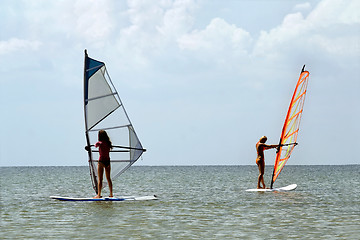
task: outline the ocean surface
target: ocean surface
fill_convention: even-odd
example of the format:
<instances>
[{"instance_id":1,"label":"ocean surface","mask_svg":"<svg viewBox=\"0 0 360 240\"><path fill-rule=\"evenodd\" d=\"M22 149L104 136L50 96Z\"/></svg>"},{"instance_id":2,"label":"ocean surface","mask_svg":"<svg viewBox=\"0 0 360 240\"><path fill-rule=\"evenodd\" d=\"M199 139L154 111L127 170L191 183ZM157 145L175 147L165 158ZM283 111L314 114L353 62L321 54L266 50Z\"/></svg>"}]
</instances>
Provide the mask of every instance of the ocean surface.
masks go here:
<instances>
[{"instance_id":1,"label":"ocean surface","mask_svg":"<svg viewBox=\"0 0 360 240\"><path fill-rule=\"evenodd\" d=\"M0 239L360 239L360 165L347 165L345 166L286 166L276 182L274 187L281 187L294 183L298 184L298 189L290 192L271 192L265 193L245 192L246 189L256 187L258 171L256 166L164 166L156 167L134 166L113 182L115 196L128 195L157 195L160 200L150 201L106 202L67 202L50 199L51 195L78 197L90 197L94 196L87 167L0 167L1 201L1 224ZM267 166L265 180L269 184L271 167ZM108 189L104 189L103 195L108 194Z\"/></svg>"}]
</instances>

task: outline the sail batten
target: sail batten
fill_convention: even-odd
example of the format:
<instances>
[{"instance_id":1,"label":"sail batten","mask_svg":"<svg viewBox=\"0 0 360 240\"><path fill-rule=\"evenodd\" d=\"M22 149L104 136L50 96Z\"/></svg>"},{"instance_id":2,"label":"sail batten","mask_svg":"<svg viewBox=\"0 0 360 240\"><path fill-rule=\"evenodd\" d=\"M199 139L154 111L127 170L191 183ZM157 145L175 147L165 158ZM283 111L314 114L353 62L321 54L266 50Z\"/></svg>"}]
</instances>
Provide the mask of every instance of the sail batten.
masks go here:
<instances>
[{"instance_id":1,"label":"sail batten","mask_svg":"<svg viewBox=\"0 0 360 240\"><path fill-rule=\"evenodd\" d=\"M113 129L122 128L126 128L130 126L129 124L125 125L119 126L110 127L106 127L99 129L90 129L87 131L93 131L106 130Z\"/></svg>"},{"instance_id":2,"label":"sail batten","mask_svg":"<svg viewBox=\"0 0 360 240\"><path fill-rule=\"evenodd\" d=\"M105 63L88 57L86 50L85 51L84 78L84 104L85 126L85 132L87 144L89 151L89 166L92 183L95 191L97 193L98 178L97 173L97 164L99 157L99 151L93 147L98 140L98 130L106 130L114 146L122 146L124 150L112 150L110 154L111 172L111 178L114 179L119 176L140 158L145 149L143 148L126 111L118 93L112 81L106 68ZM106 179L102 186L106 187Z\"/></svg>"},{"instance_id":3,"label":"sail batten","mask_svg":"<svg viewBox=\"0 0 360 240\"><path fill-rule=\"evenodd\" d=\"M291 99L281 134L279 145L275 161L272 179L271 180L271 189L275 181L284 167L290 157L293 150L297 143L297 138L299 131L300 121L302 116L304 103L307 90L307 86L309 77L309 72L304 70L305 64L301 72Z\"/></svg>"},{"instance_id":4,"label":"sail batten","mask_svg":"<svg viewBox=\"0 0 360 240\"><path fill-rule=\"evenodd\" d=\"M92 101L95 100L102 98L103 98L116 95L118 93L112 93L110 94L109 94L101 96L96 97L89 99L86 100L86 102Z\"/></svg>"}]
</instances>

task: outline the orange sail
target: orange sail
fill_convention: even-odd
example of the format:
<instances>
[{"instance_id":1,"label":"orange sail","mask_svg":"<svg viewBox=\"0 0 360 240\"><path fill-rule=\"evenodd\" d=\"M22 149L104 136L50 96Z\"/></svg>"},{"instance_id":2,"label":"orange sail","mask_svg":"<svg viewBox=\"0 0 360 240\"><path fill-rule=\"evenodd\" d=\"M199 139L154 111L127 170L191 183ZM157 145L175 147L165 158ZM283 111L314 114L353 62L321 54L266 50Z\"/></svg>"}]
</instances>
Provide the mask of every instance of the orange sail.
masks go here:
<instances>
[{"instance_id":1,"label":"orange sail","mask_svg":"<svg viewBox=\"0 0 360 240\"><path fill-rule=\"evenodd\" d=\"M299 127L303 109L308 81L309 76L309 72L304 70L305 64L296 85L290 104L285 120L280 139L279 146L277 152L271 184L272 189L273 184L284 167L292 152L294 148L297 144L296 140L298 135Z\"/></svg>"}]
</instances>

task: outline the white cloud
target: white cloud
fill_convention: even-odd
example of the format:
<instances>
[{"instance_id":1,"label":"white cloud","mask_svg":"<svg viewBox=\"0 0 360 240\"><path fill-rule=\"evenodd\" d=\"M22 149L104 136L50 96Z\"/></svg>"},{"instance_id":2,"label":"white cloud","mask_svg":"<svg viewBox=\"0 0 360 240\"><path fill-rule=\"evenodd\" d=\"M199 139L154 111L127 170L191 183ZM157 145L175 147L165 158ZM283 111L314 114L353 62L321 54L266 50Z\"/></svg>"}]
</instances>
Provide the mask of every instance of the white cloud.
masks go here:
<instances>
[{"instance_id":1,"label":"white cloud","mask_svg":"<svg viewBox=\"0 0 360 240\"><path fill-rule=\"evenodd\" d=\"M252 40L249 33L233 24L229 24L224 20L220 18L214 18L204 30L196 30L188 34L184 35L178 39L178 44L181 49L194 50L199 50L212 51L217 52L223 50L229 51L235 53L239 53L243 54L248 52L248 49Z\"/></svg>"},{"instance_id":2,"label":"white cloud","mask_svg":"<svg viewBox=\"0 0 360 240\"><path fill-rule=\"evenodd\" d=\"M295 5L294 10L296 11L300 11L309 10L311 8L311 4L308 2L304 3L303 3Z\"/></svg>"},{"instance_id":3,"label":"white cloud","mask_svg":"<svg viewBox=\"0 0 360 240\"><path fill-rule=\"evenodd\" d=\"M320 49L329 54L337 56L358 57L359 57L360 53L360 41L359 37L353 36L345 37L341 36L330 38L325 36L319 35L315 35L311 37L310 36L309 41L315 49Z\"/></svg>"},{"instance_id":4,"label":"white cloud","mask_svg":"<svg viewBox=\"0 0 360 240\"><path fill-rule=\"evenodd\" d=\"M74 7L73 14L76 19L75 24L76 27L73 29L77 35L82 36L82 39L90 41L102 41L106 42L106 38L107 39L111 33L114 26L114 23L111 18L111 2L108 0L104 0L100 1L96 0L79 0L74 3Z\"/></svg>"},{"instance_id":5,"label":"white cloud","mask_svg":"<svg viewBox=\"0 0 360 240\"><path fill-rule=\"evenodd\" d=\"M249 58L247 60L263 58L269 60L273 60L278 59L283 61L302 52L306 53L326 54L334 56L355 56L360 54L359 43L359 35L356 31L360 22L360 15L357 10L360 9L360 1L352 0L323 0L305 17L301 11L310 10L312 6L309 2L295 5L293 9L299 12L286 15L280 25L267 31L262 31L256 40L245 30L220 18L215 18L203 29L194 30L179 36L177 41L180 49L190 51L196 51L198 56L202 55L205 58L212 56L218 56L221 51L221 58L225 58L224 62L233 62L235 56L239 59Z\"/></svg>"},{"instance_id":6,"label":"white cloud","mask_svg":"<svg viewBox=\"0 0 360 240\"><path fill-rule=\"evenodd\" d=\"M110 37L116 23L113 18L114 14L113 9L114 2L110 0L76 0L72 1L68 0L51 2L44 0L36 1L24 1L20 4L16 2L7 5L8 8L7 13L4 17L7 24L3 36L9 35L8 38L12 38L16 37L20 39L25 38L41 41L45 45L54 49L54 45L58 46L66 42L68 48L70 43L74 45L80 42L88 44L95 44L104 46ZM21 31L14 31L18 29Z\"/></svg>"},{"instance_id":7,"label":"white cloud","mask_svg":"<svg viewBox=\"0 0 360 240\"><path fill-rule=\"evenodd\" d=\"M196 8L196 4L189 0L187 1L175 1L170 9L167 9L163 17L162 24L157 27L157 29L163 36L168 37L177 37L181 35L186 33L191 30L194 23L194 16L190 13Z\"/></svg>"},{"instance_id":8,"label":"white cloud","mask_svg":"<svg viewBox=\"0 0 360 240\"><path fill-rule=\"evenodd\" d=\"M135 1L129 0L128 5L129 9L126 12L131 24L128 28L135 28L147 32L155 30L157 24L161 22L164 14L164 10L170 5L169 3L164 1L156 2L136 0Z\"/></svg>"},{"instance_id":9,"label":"white cloud","mask_svg":"<svg viewBox=\"0 0 360 240\"><path fill-rule=\"evenodd\" d=\"M279 49L284 48L284 44L292 43L297 40L298 37L302 38L303 37L302 33L308 28L306 22L303 17L302 13L293 13L295 14L290 14L286 16L280 26L273 29L268 32L262 31L259 38L256 43L253 54L256 56L274 56L279 53Z\"/></svg>"},{"instance_id":10,"label":"white cloud","mask_svg":"<svg viewBox=\"0 0 360 240\"><path fill-rule=\"evenodd\" d=\"M191 0L161 1L143 1L139 0L135 1L130 0L128 3L129 9L127 12L131 25L121 30L122 36L120 37L125 37L125 41L133 42L135 40L145 46L149 46L153 47L155 43L163 43L185 33L191 29L193 22L192 12L197 5Z\"/></svg>"},{"instance_id":11,"label":"white cloud","mask_svg":"<svg viewBox=\"0 0 360 240\"><path fill-rule=\"evenodd\" d=\"M16 38L12 38L6 41L0 41L0 55L8 54L8 53L25 50L36 50L43 44L39 41L36 41L20 39Z\"/></svg>"},{"instance_id":12,"label":"white cloud","mask_svg":"<svg viewBox=\"0 0 360 240\"><path fill-rule=\"evenodd\" d=\"M138 66L146 67L151 65L151 60L159 56L166 55L172 51L176 50L176 39L180 36L186 33L192 28L193 20L193 10L197 7L193 0L183 0L169 1L171 0L156 1L128 0L128 8L125 14L130 24L128 26L121 28L117 34L115 43L117 50L129 56L123 64L130 66Z\"/></svg>"},{"instance_id":13,"label":"white cloud","mask_svg":"<svg viewBox=\"0 0 360 240\"><path fill-rule=\"evenodd\" d=\"M360 2L355 0L341 1L335 1L323 0L305 19L300 12L292 14L288 14L284 19L281 25L269 31L262 31L254 49L254 55L259 56L267 56L276 57L280 55L290 55L300 49L304 50L308 49L309 51L340 56L346 55L353 56L360 54L359 45L359 35L355 28L359 28L360 20L358 12L360 8Z\"/></svg>"},{"instance_id":14,"label":"white cloud","mask_svg":"<svg viewBox=\"0 0 360 240\"><path fill-rule=\"evenodd\" d=\"M319 27L329 27L334 24L356 24L360 23L360 16L359 12L360 6L360 1L354 0L322 0L318 5L308 16L308 20L316 26Z\"/></svg>"}]
</instances>

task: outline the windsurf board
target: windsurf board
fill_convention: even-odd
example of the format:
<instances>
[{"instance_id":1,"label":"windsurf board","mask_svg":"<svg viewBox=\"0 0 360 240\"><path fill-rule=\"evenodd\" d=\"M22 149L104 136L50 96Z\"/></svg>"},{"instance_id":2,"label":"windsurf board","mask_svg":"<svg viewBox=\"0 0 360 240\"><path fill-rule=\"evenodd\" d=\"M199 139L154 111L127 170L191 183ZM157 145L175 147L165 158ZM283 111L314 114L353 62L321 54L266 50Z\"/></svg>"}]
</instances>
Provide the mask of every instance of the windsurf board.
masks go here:
<instances>
[{"instance_id":1,"label":"windsurf board","mask_svg":"<svg viewBox=\"0 0 360 240\"><path fill-rule=\"evenodd\" d=\"M296 189L297 185L298 184L292 184L284 187L269 189L248 189L245 191L250 192L269 192L280 191L278 192L287 191L291 191Z\"/></svg>"},{"instance_id":2,"label":"windsurf board","mask_svg":"<svg viewBox=\"0 0 360 240\"><path fill-rule=\"evenodd\" d=\"M153 196L131 196L113 197L94 198L85 198L67 197L55 196L51 196L49 197L56 200L67 201L137 201L154 200L158 200L157 196L155 195L151 195Z\"/></svg>"}]
</instances>

